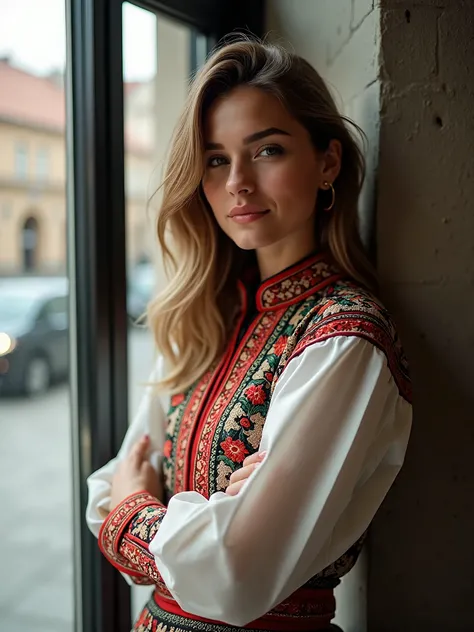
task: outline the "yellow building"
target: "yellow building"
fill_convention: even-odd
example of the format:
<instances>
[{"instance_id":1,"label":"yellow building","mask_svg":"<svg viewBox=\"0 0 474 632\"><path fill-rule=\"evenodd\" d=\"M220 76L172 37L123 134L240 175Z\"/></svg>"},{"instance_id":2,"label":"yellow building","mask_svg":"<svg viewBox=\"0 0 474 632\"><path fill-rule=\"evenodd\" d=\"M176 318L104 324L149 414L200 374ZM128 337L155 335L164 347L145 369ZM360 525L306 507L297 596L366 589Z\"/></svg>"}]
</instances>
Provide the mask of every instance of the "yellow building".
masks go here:
<instances>
[{"instance_id":1,"label":"yellow building","mask_svg":"<svg viewBox=\"0 0 474 632\"><path fill-rule=\"evenodd\" d=\"M39 77L11 66L7 60L0 60L0 275L30 273L64 273L66 261L66 157L65 136L66 114L65 94L61 76ZM126 185L127 257L130 264L150 257L151 242L146 212L147 200L151 192L148 185L153 168L153 100L146 97L153 89L152 84L125 84L126 109L125 143Z\"/></svg>"}]
</instances>

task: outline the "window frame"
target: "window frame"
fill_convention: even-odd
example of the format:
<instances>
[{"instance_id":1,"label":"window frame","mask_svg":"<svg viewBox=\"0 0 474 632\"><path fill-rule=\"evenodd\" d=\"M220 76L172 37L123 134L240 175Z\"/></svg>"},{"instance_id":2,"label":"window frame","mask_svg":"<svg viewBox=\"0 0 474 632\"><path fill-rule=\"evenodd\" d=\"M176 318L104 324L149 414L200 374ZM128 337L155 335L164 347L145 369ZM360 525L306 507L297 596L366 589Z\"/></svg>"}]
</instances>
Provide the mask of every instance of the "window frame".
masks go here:
<instances>
[{"instance_id":1,"label":"window frame","mask_svg":"<svg viewBox=\"0 0 474 632\"><path fill-rule=\"evenodd\" d=\"M123 103L122 0L65 0L67 21L67 71L66 75L67 113L67 209L69 296L71 362L70 377L72 420L75 610L75 632L129 632L131 623L130 587L99 552L95 538L88 531L84 518L87 499L86 477L116 455L128 426L128 412L125 209L124 168L124 107ZM214 42L237 26L261 35L263 27L263 0L139 0L132 4L179 20Z\"/></svg>"}]
</instances>

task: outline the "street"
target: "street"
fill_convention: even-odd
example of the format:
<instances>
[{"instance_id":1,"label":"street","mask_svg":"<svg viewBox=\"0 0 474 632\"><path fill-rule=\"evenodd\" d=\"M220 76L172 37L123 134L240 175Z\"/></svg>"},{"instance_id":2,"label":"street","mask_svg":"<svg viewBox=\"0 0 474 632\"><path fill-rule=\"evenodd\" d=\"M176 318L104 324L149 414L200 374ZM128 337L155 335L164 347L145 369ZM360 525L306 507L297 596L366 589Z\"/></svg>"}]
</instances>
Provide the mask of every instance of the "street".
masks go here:
<instances>
[{"instance_id":1,"label":"street","mask_svg":"<svg viewBox=\"0 0 474 632\"><path fill-rule=\"evenodd\" d=\"M0 631L5 632L73 632L73 578L71 464L69 392L67 385L58 385L38 399L0 398L0 502L2 519L0 523ZM129 409L132 414L136 410L153 362L153 343L148 332L131 328L129 336Z\"/></svg>"}]
</instances>

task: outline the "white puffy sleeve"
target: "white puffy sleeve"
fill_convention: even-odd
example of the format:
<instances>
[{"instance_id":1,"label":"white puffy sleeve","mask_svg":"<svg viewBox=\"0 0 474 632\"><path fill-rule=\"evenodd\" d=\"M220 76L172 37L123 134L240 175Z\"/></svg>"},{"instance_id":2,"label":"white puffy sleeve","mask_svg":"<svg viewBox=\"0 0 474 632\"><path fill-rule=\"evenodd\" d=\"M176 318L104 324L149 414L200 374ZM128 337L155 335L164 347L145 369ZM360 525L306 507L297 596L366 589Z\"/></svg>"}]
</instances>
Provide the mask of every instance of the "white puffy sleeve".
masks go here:
<instances>
[{"instance_id":1,"label":"white puffy sleeve","mask_svg":"<svg viewBox=\"0 0 474 632\"><path fill-rule=\"evenodd\" d=\"M162 358L159 358L150 376L137 412L129 427L121 447L116 457L87 478L88 494L88 502L86 510L86 521L93 534L98 537L102 524L109 513L109 505L111 493L111 482L117 463L127 455L133 445L147 433L150 437L150 461L158 473L161 468L162 451L166 427L165 398L155 392L152 385L160 379L163 372Z\"/></svg>"},{"instance_id":2,"label":"white puffy sleeve","mask_svg":"<svg viewBox=\"0 0 474 632\"><path fill-rule=\"evenodd\" d=\"M157 506L153 535L147 544L153 570L142 568L151 576L160 575L183 610L201 617L243 626L265 614L347 551L366 530L402 466L411 426L411 405L400 393L383 352L363 338L339 336L311 345L287 364L275 388L264 428L261 446L268 454L261 467L253 473L240 494L231 497L219 491L208 500L196 492L182 492L173 497L166 508Z\"/></svg>"}]
</instances>

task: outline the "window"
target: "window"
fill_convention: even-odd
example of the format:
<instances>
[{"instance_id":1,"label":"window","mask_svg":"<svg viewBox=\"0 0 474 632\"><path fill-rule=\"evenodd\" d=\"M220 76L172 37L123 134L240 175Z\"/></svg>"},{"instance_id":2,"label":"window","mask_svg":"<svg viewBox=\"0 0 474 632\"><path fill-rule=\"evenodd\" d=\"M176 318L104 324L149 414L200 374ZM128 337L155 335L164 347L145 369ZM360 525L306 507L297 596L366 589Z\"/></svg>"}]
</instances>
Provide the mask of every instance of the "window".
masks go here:
<instances>
[{"instance_id":1,"label":"window","mask_svg":"<svg viewBox=\"0 0 474 632\"><path fill-rule=\"evenodd\" d=\"M67 316L67 290L59 297L52 293L56 283L64 285L65 279L56 277L54 270L61 260L64 268L64 251L59 251L56 227L49 219L51 208L62 207L62 217L66 219L66 198L64 190L32 196L31 181L48 178L50 158L48 148L58 143L58 136L65 138L70 121L64 118L66 99L64 88L53 86L47 76L57 65L64 66L66 54L65 0L30 2L8 2L1 5L0 70L0 94L9 96L0 101L0 148L11 147L9 159L14 178L2 178L0 184L0 328L5 352L0 359L0 414L2 429L0 444L0 514L12 519L0 538L2 576L0 592L0 630L74 631L75 606L80 612L81 602L74 599L74 574L78 567L74 562L73 533L73 497L70 400L68 379L69 351ZM65 145L63 141L58 164L65 164ZM43 305L43 320L40 324L37 317ZM12 54L8 62L2 56L7 50ZM64 246L66 234L64 229L59 243Z\"/></svg>"},{"instance_id":2,"label":"window","mask_svg":"<svg viewBox=\"0 0 474 632\"><path fill-rule=\"evenodd\" d=\"M128 337L129 421L133 418L154 360L154 344L150 331L135 323L143 314L152 296L166 282L154 238L153 215L156 209L155 204L149 205L150 198L159 185L163 164L173 129L185 100L192 71L204 61L207 50L207 40L185 24L126 2L123 6L124 65L123 70L125 159L125 189L127 284L127 313L130 322ZM149 595L149 589L134 587L132 591L132 619L138 615Z\"/></svg>"},{"instance_id":3,"label":"window","mask_svg":"<svg viewBox=\"0 0 474 632\"><path fill-rule=\"evenodd\" d=\"M28 176L28 149L26 145L22 143L18 143L15 148L15 175L18 179L22 180L26 180Z\"/></svg>"},{"instance_id":4,"label":"window","mask_svg":"<svg viewBox=\"0 0 474 632\"><path fill-rule=\"evenodd\" d=\"M39 148L36 155L36 176L37 180L43 182L47 180L49 176L49 151L45 148Z\"/></svg>"}]
</instances>

